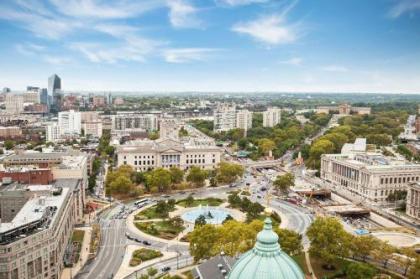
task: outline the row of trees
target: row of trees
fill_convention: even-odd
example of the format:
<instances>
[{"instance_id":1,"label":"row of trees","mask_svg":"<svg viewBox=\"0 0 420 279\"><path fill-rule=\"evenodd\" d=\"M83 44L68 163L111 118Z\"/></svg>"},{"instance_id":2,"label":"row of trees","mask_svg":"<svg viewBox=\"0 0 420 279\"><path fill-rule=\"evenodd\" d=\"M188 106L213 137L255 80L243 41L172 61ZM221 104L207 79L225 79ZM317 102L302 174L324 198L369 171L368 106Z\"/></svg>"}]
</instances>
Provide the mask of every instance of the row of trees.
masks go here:
<instances>
[{"instance_id":1,"label":"row of trees","mask_svg":"<svg viewBox=\"0 0 420 279\"><path fill-rule=\"evenodd\" d=\"M377 146L385 146L391 144L394 137L394 140L402 131L401 125L404 124L408 116L407 112L394 111L389 112L382 112L370 115L354 115L341 118L339 121L340 126L331 129L324 135L320 137L309 146L308 145L301 147L302 156L306 161L306 165L311 168L316 169L320 169L320 158L322 154L335 153L339 153L342 147L345 143L352 142L358 137L362 137L366 138L368 144L373 144Z\"/></svg>"},{"instance_id":2,"label":"row of trees","mask_svg":"<svg viewBox=\"0 0 420 279\"><path fill-rule=\"evenodd\" d=\"M249 223L242 223L234 220L230 220L219 226L208 224L201 225L195 227L194 231L190 233L189 238L190 244L189 248L191 254L196 262L203 259L207 259L218 254L222 251L231 256L235 256L251 249L255 243L257 233L263 229L263 222L259 220L255 220ZM296 255L301 253L303 248L301 243L302 237L293 231L277 228L273 229L279 236L279 241L283 251L284 251L290 255Z\"/></svg>"},{"instance_id":3,"label":"row of trees","mask_svg":"<svg viewBox=\"0 0 420 279\"><path fill-rule=\"evenodd\" d=\"M217 186L218 183L223 184L227 184L232 183L243 176L244 170L242 166L233 163L223 162L213 171L208 171L196 166L192 166L186 173L182 170L176 167L172 167L168 169L162 168L158 168L144 172L138 172L128 165L124 165L114 170L109 171L105 183L107 194L125 194L131 196L138 195L145 191L150 193L165 192L175 189L183 189L193 187L201 187L205 185L206 179L210 178L210 182L211 186ZM143 187L135 187L140 185Z\"/></svg>"},{"instance_id":4,"label":"row of trees","mask_svg":"<svg viewBox=\"0 0 420 279\"><path fill-rule=\"evenodd\" d=\"M338 263L339 259L351 257L364 261L371 258L383 263L383 267L386 268L391 258L400 264L404 269L406 274L412 266L419 264L420 258L415 252L413 248L406 248L398 249L370 235L364 236L354 236L346 232L338 219L331 217L317 217L308 230L307 235L311 244L309 252L314 256L319 257L325 264L327 268L332 269ZM410 271L410 278L418 278L419 270L413 267ZM396 253L404 255L399 257ZM371 278L369 277L359 277L362 278Z\"/></svg>"},{"instance_id":5,"label":"row of trees","mask_svg":"<svg viewBox=\"0 0 420 279\"><path fill-rule=\"evenodd\" d=\"M259 217L264 210L264 208L260 203L256 202L252 202L249 198L245 197L240 197L238 193L233 193L228 196L228 201L231 207L239 209L243 212L245 212L247 216L247 220L250 221L255 219Z\"/></svg>"}]
</instances>

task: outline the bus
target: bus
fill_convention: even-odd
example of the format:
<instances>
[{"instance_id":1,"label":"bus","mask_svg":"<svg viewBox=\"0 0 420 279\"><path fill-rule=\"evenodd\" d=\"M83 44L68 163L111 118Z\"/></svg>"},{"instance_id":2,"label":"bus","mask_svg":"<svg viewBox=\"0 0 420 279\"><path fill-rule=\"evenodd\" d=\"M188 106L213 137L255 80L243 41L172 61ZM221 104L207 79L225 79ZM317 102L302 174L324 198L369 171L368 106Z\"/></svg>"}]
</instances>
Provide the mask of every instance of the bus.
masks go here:
<instances>
[{"instance_id":1,"label":"bus","mask_svg":"<svg viewBox=\"0 0 420 279\"><path fill-rule=\"evenodd\" d=\"M150 199L146 198L142 199L141 199L135 202L134 205L138 207L144 206L146 204L150 202Z\"/></svg>"}]
</instances>

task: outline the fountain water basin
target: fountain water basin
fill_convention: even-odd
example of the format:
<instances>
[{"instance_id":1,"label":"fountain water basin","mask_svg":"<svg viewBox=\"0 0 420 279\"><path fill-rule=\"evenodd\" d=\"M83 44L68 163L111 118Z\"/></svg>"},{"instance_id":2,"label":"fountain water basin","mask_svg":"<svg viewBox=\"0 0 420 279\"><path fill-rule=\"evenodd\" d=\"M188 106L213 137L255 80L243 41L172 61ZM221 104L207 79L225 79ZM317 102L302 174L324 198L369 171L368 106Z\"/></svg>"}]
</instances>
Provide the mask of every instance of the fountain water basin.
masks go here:
<instances>
[{"instance_id":1,"label":"fountain water basin","mask_svg":"<svg viewBox=\"0 0 420 279\"><path fill-rule=\"evenodd\" d=\"M194 223L196 219L200 217L201 215L205 216L206 222L208 224L216 224L214 225L220 224L224 221L229 214L229 212L219 207L212 207L208 206L202 207L204 206L200 206L196 208L194 208L182 214L181 217L183 220L187 222Z\"/></svg>"}]
</instances>

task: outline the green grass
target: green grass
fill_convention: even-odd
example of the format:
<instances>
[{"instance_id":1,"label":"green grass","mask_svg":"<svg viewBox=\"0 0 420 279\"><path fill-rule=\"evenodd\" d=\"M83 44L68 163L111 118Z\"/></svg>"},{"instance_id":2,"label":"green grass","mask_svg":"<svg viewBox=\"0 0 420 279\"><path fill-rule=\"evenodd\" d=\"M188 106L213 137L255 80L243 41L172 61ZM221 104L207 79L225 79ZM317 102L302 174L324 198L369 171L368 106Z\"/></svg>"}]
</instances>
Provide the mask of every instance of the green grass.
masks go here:
<instances>
[{"instance_id":1,"label":"green grass","mask_svg":"<svg viewBox=\"0 0 420 279\"><path fill-rule=\"evenodd\" d=\"M173 224L170 220L162 220L164 221L150 222L139 222L135 223L135 226L140 230L145 233L158 237L165 239L173 239L181 232L186 228L183 226L177 226Z\"/></svg>"},{"instance_id":2,"label":"green grass","mask_svg":"<svg viewBox=\"0 0 420 279\"><path fill-rule=\"evenodd\" d=\"M240 195L247 196L251 196L251 193L249 191L245 190L244 189L241 193L240 191Z\"/></svg>"},{"instance_id":3,"label":"green grass","mask_svg":"<svg viewBox=\"0 0 420 279\"><path fill-rule=\"evenodd\" d=\"M129 265L133 267L138 265L142 263L143 262L154 259L160 257L164 256L163 255L160 251L150 249L142 248L141 249L135 250L132 255Z\"/></svg>"},{"instance_id":4,"label":"green grass","mask_svg":"<svg viewBox=\"0 0 420 279\"><path fill-rule=\"evenodd\" d=\"M72 237L72 243L76 243L76 248L74 260L74 263L77 263L79 259L82 245L85 233L85 231L83 230L73 230Z\"/></svg>"},{"instance_id":5,"label":"green grass","mask_svg":"<svg viewBox=\"0 0 420 279\"><path fill-rule=\"evenodd\" d=\"M82 243L84 238L85 231L83 230L74 230L72 236L72 242L77 242Z\"/></svg>"},{"instance_id":6,"label":"green grass","mask_svg":"<svg viewBox=\"0 0 420 279\"><path fill-rule=\"evenodd\" d=\"M184 199L177 202L177 205L184 207L196 207L200 205L205 206L218 206L223 203L223 200L218 198L207 198L205 199L194 199L194 200L191 205L187 205L186 200Z\"/></svg>"},{"instance_id":7,"label":"green grass","mask_svg":"<svg viewBox=\"0 0 420 279\"><path fill-rule=\"evenodd\" d=\"M156 212L156 206L152 206L152 207L146 209L140 212L135 216L135 220L140 220L157 219L164 219L168 217L161 213Z\"/></svg>"}]
</instances>

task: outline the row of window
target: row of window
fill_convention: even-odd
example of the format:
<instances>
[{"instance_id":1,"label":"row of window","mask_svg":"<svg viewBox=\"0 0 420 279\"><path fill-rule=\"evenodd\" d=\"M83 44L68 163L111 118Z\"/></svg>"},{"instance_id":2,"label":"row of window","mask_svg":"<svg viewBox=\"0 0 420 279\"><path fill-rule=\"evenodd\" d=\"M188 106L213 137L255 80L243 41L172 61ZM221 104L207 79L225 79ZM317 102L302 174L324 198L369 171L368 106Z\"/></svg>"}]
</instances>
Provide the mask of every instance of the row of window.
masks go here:
<instances>
[{"instance_id":1,"label":"row of window","mask_svg":"<svg viewBox=\"0 0 420 279\"><path fill-rule=\"evenodd\" d=\"M380 180L380 184L390 184L403 183L410 182L419 181L419 177L418 176L416 177L399 177L381 178Z\"/></svg>"}]
</instances>

